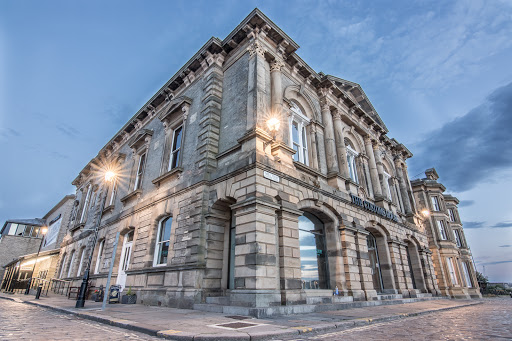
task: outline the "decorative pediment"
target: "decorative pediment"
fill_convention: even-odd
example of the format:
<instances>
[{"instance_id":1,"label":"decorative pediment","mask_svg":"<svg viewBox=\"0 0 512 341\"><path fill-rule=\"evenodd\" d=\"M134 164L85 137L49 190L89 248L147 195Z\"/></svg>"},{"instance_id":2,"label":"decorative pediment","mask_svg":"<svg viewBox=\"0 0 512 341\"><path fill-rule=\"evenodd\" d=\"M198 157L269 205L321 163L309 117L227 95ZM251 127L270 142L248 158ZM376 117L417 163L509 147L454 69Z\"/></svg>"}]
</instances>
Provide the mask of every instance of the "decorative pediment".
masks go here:
<instances>
[{"instance_id":1,"label":"decorative pediment","mask_svg":"<svg viewBox=\"0 0 512 341\"><path fill-rule=\"evenodd\" d=\"M180 96L171 101L169 105L169 109L164 111L158 116L160 120L166 124L170 122L175 114L182 116L184 121L187 118L190 106L192 103L192 99L188 97L184 96Z\"/></svg>"},{"instance_id":2,"label":"decorative pediment","mask_svg":"<svg viewBox=\"0 0 512 341\"><path fill-rule=\"evenodd\" d=\"M136 150L140 149L143 145L148 144L151 139L153 132L152 130L145 129L141 129L131 140L128 144L130 148Z\"/></svg>"}]
</instances>

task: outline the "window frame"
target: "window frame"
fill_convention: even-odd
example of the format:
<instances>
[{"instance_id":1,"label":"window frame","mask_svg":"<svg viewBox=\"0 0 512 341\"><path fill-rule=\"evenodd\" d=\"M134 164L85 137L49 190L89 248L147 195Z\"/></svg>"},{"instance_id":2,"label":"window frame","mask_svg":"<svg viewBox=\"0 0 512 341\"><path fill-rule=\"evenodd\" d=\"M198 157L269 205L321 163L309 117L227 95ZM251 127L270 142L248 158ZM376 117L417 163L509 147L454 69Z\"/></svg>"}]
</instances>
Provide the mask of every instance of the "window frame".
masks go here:
<instances>
[{"instance_id":1,"label":"window frame","mask_svg":"<svg viewBox=\"0 0 512 341\"><path fill-rule=\"evenodd\" d=\"M436 220L436 224L439 232L440 238L440 240L448 240L448 234L447 236L446 226L443 220Z\"/></svg>"},{"instance_id":2,"label":"window frame","mask_svg":"<svg viewBox=\"0 0 512 341\"><path fill-rule=\"evenodd\" d=\"M290 147L295 150L294 146L297 145L296 153L292 157L294 162L299 162L309 167L309 159L308 136L306 127L310 124L310 120L295 103L292 103L290 110L289 125L289 129ZM297 125L297 133L298 141L295 141L293 137L293 125L295 122Z\"/></svg>"},{"instance_id":3,"label":"window frame","mask_svg":"<svg viewBox=\"0 0 512 341\"><path fill-rule=\"evenodd\" d=\"M77 269L76 277L78 277L80 276L83 265L83 262L85 254L85 248L86 247L82 248L80 255L80 259L78 268Z\"/></svg>"},{"instance_id":4,"label":"window frame","mask_svg":"<svg viewBox=\"0 0 512 341\"><path fill-rule=\"evenodd\" d=\"M103 239L99 244L98 249L98 253L96 258L96 262L94 270L94 274L99 274L100 267L102 258L103 248L104 250L105 239Z\"/></svg>"},{"instance_id":5,"label":"window frame","mask_svg":"<svg viewBox=\"0 0 512 341\"><path fill-rule=\"evenodd\" d=\"M466 282L466 287L471 288L473 288L473 285L470 273L469 274L469 270L468 263L464 261L461 261L464 275L464 279Z\"/></svg>"},{"instance_id":6,"label":"window frame","mask_svg":"<svg viewBox=\"0 0 512 341\"><path fill-rule=\"evenodd\" d=\"M460 235L460 233L458 229L452 229L453 231L455 242L457 247L462 247L462 239Z\"/></svg>"},{"instance_id":7,"label":"window frame","mask_svg":"<svg viewBox=\"0 0 512 341\"><path fill-rule=\"evenodd\" d=\"M357 173L357 164L356 159L359 155L359 153L349 145L347 143L346 147L347 153L347 163L349 170L349 175L352 180L353 181L359 185L359 181Z\"/></svg>"},{"instance_id":8,"label":"window frame","mask_svg":"<svg viewBox=\"0 0 512 341\"><path fill-rule=\"evenodd\" d=\"M448 208L448 213L450 220L450 222L456 222L455 212L453 208Z\"/></svg>"},{"instance_id":9,"label":"window frame","mask_svg":"<svg viewBox=\"0 0 512 341\"><path fill-rule=\"evenodd\" d=\"M172 230L173 218L172 216L167 216L160 220L158 224L156 237L155 242L155 247L153 261L153 266L156 267L162 266L166 266L168 262L170 257L169 252L171 245L172 236L173 232ZM165 223L170 219L171 223L169 235L169 240L160 240L162 237L162 232L165 227ZM167 251L167 259L165 263L159 263L163 249L162 249L161 245L167 242L169 243Z\"/></svg>"},{"instance_id":10,"label":"window frame","mask_svg":"<svg viewBox=\"0 0 512 341\"><path fill-rule=\"evenodd\" d=\"M79 221L80 225L81 224L86 222L86 217L88 213L88 206L89 206L92 189L92 185L90 182L87 187L87 192L83 203L83 207L81 209L81 213Z\"/></svg>"},{"instance_id":11,"label":"window frame","mask_svg":"<svg viewBox=\"0 0 512 341\"><path fill-rule=\"evenodd\" d=\"M148 151L149 150L145 149L139 153L138 156L137 164L138 164L135 175L135 178L133 192L142 188L143 181L145 169L147 162L147 157Z\"/></svg>"},{"instance_id":12,"label":"window frame","mask_svg":"<svg viewBox=\"0 0 512 341\"><path fill-rule=\"evenodd\" d=\"M449 273L453 285L458 285L458 281L455 268L455 264L453 260L453 257L446 257Z\"/></svg>"},{"instance_id":13,"label":"window frame","mask_svg":"<svg viewBox=\"0 0 512 341\"><path fill-rule=\"evenodd\" d=\"M441 211L440 201L438 196L431 196L431 200L433 211L439 212L440 211Z\"/></svg>"},{"instance_id":14,"label":"window frame","mask_svg":"<svg viewBox=\"0 0 512 341\"><path fill-rule=\"evenodd\" d=\"M73 250L70 258L68 270L66 274L68 276L65 278L70 278L72 273L72 269L75 256L76 253L75 250Z\"/></svg>"},{"instance_id":15,"label":"window frame","mask_svg":"<svg viewBox=\"0 0 512 341\"><path fill-rule=\"evenodd\" d=\"M183 144L184 126L183 122L181 122L174 128L172 128L172 132L170 144L170 148L168 153L169 161L168 159L167 171L170 171L174 169L179 168L181 164ZM175 151L175 146L176 142L175 139L177 131L180 131L179 147ZM174 154L176 153L178 154L176 160L175 164L173 167Z\"/></svg>"}]
</instances>

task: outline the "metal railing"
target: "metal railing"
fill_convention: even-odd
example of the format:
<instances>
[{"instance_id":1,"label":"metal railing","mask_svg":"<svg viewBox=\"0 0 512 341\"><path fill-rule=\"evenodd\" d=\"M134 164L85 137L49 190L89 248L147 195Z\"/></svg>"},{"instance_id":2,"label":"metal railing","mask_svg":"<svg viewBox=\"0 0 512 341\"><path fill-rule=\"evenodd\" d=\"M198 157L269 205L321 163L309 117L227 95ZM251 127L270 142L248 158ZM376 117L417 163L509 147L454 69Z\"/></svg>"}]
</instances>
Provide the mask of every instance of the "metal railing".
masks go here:
<instances>
[{"instance_id":1,"label":"metal railing","mask_svg":"<svg viewBox=\"0 0 512 341\"><path fill-rule=\"evenodd\" d=\"M51 279L51 291L54 293L68 296L69 291L72 281L68 280L56 279Z\"/></svg>"}]
</instances>

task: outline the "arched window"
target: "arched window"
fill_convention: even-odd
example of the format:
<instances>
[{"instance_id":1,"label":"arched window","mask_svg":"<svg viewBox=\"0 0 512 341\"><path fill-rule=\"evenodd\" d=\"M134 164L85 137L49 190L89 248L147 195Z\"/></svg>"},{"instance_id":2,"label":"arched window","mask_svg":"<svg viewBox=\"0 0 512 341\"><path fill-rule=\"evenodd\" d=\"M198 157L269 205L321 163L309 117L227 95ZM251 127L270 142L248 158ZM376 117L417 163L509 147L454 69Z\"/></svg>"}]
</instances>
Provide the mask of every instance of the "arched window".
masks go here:
<instances>
[{"instance_id":1,"label":"arched window","mask_svg":"<svg viewBox=\"0 0 512 341\"><path fill-rule=\"evenodd\" d=\"M158 228L155 248L155 252L154 257L153 266L162 266L167 264L171 233L172 229L172 217L167 217L160 221Z\"/></svg>"},{"instance_id":2,"label":"arched window","mask_svg":"<svg viewBox=\"0 0 512 341\"><path fill-rule=\"evenodd\" d=\"M347 139L345 139L346 148L347 152L347 162L349 170L349 174L350 178L356 183L359 183L357 173L356 159L359 154L354 148L351 142Z\"/></svg>"},{"instance_id":3,"label":"arched window","mask_svg":"<svg viewBox=\"0 0 512 341\"><path fill-rule=\"evenodd\" d=\"M60 271L59 274L59 278L62 278L64 274L65 267L67 258L67 254L64 254L62 258Z\"/></svg>"},{"instance_id":4,"label":"arched window","mask_svg":"<svg viewBox=\"0 0 512 341\"><path fill-rule=\"evenodd\" d=\"M100 243L98 248L98 252L97 256L96 261L94 272L96 274L98 274L101 266L102 255L105 243L105 239L103 239Z\"/></svg>"},{"instance_id":5,"label":"arched window","mask_svg":"<svg viewBox=\"0 0 512 341\"><path fill-rule=\"evenodd\" d=\"M291 108L290 123L290 136L291 146L296 152L293 157L295 161L300 162L309 166L308 151L307 136L306 131L306 127L310 121L302 112L300 108L293 102Z\"/></svg>"},{"instance_id":6,"label":"arched window","mask_svg":"<svg viewBox=\"0 0 512 341\"><path fill-rule=\"evenodd\" d=\"M324 231L324 224L318 218L311 214L306 212L304 215L299 217L299 233L300 253L301 267L302 289L328 289L328 279L327 254Z\"/></svg>"},{"instance_id":7,"label":"arched window","mask_svg":"<svg viewBox=\"0 0 512 341\"><path fill-rule=\"evenodd\" d=\"M85 254L85 248L84 246L81 250L80 257L79 265L77 271L76 276L80 276L83 265L84 258Z\"/></svg>"}]
</instances>

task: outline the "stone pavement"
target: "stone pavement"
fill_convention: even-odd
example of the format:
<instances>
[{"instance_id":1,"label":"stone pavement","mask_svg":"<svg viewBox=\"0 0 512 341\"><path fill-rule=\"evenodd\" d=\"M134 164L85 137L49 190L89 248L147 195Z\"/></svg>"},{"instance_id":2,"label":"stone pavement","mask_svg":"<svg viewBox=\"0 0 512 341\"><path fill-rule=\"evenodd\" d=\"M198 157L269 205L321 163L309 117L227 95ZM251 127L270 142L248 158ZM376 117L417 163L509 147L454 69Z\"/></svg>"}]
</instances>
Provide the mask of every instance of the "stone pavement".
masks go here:
<instances>
[{"instance_id":1,"label":"stone pavement","mask_svg":"<svg viewBox=\"0 0 512 341\"><path fill-rule=\"evenodd\" d=\"M155 336L176 340L261 340L275 338L287 338L313 332L324 332L347 329L385 321L392 321L407 317L448 310L482 303L481 300L455 300L443 299L403 304L385 305L330 311L299 315L281 316L272 318L256 319L244 316L229 316L225 314L173 308L136 305L108 304L105 311L101 311L101 303L87 301L84 309L74 309L75 301L62 296L43 297L39 300L35 300L33 296L18 294L14 295L1 293L0 298L12 300L21 303L36 305L74 315L87 319Z\"/></svg>"}]
</instances>

